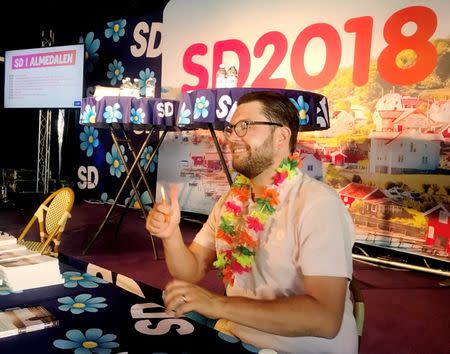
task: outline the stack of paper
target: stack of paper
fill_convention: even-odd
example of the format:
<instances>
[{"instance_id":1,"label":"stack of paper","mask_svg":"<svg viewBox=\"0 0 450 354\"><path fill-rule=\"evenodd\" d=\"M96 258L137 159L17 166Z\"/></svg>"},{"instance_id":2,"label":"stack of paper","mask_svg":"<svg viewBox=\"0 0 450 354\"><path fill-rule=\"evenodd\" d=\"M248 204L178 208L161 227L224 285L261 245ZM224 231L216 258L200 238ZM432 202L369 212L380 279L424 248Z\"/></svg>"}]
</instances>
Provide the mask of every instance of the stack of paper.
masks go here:
<instances>
[{"instance_id":1,"label":"stack of paper","mask_svg":"<svg viewBox=\"0 0 450 354\"><path fill-rule=\"evenodd\" d=\"M26 256L9 261L0 261L0 278L9 289L13 291L23 290L27 289L64 283L63 278L60 273L58 259L45 255L38 254L31 256Z\"/></svg>"},{"instance_id":2,"label":"stack of paper","mask_svg":"<svg viewBox=\"0 0 450 354\"><path fill-rule=\"evenodd\" d=\"M58 259L46 255L42 255L38 252L32 251L28 249L23 245L18 245L15 237L1 232L0 237L0 285L6 286L12 291L16 291L45 286L59 284L63 284L63 278L60 273Z\"/></svg>"},{"instance_id":3,"label":"stack of paper","mask_svg":"<svg viewBox=\"0 0 450 354\"><path fill-rule=\"evenodd\" d=\"M0 338L47 328L57 326L59 322L48 310L41 306L36 307L20 308L9 310L2 312L0 310Z\"/></svg>"},{"instance_id":4,"label":"stack of paper","mask_svg":"<svg viewBox=\"0 0 450 354\"><path fill-rule=\"evenodd\" d=\"M2 231L0 231L0 246L15 244L17 243L17 239L14 236Z\"/></svg>"},{"instance_id":5,"label":"stack of paper","mask_svg":"<svg viewBox=\"0 0 450 354\"><path fill-rule=\"evenodd\" d=\"M19 248L9 250L4 248L0 246L0 262L12 261L18 259L26 257L31 257L38 256L41 254L40 253L26 249L25 246L23 249ZM10 246L12 245L7 245Z\"/></svg>"},{"instance_id":6,"label":"stack of paper","mask_svg":"<svg viewBox=\"0 0 450 354\"><path fill-rule=\"evenodd\" d=\"M22 250L26 249L27 248L23 245L15 244L11 244L1 245L0 243L0 256L2 253L15 251Z\"/></svg>"}]
</instances>

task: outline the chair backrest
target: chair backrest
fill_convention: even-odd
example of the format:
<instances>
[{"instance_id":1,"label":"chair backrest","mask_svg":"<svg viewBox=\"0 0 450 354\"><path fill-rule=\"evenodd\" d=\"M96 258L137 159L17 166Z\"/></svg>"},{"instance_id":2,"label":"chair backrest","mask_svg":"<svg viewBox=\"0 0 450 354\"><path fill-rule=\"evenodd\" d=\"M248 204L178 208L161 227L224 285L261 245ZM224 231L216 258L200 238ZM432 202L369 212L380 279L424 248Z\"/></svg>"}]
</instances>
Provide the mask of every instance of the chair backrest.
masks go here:
<instances>
[{"instance_id":1,"label":"chair backrest","mask_svg":"<svg viewBox=\"0 0 450 354\"><path fill-rule=\"evenodd\" d=\"M66 213L70 213L74 200L74 195L73 191L69 188L65 187L58 190L53 193L46 201L48 203L50 200L46 214L45 219L45 229L47 234L50 235L55 232L58 227L62 219ZM45 201L43 204L46 205Z\"/></svg>"},{"instance_id":2,"label":"chair backrest","mask_svg":"<svg viewBox=\"0 0 450 354\"><path fill-rule=\"evenodd\" d=\"M361 339L363 332L364 323L365 309L364 299L357 279L353 278L350 282L349 287L352 297L353 305L353 313L356 321L356 325L358 337L358 348L360 347Z\"/></svg>"},{"instance_id":3,"label":"chair backrest","mask_svg":"<svg viewBox=\"0 0 450 354\"><path fill-rule=\"evenodd\" d=\"M71 217L70 212L74 202L74 192L69 187L64 187L54 192L40 205L27 225L18 238L18 242L23 244L28 248L43 253L49 253L51 249L50 241L54 243L53 251L53 255L57 255L60 241L61 234L64 230L67 220ZM35 241L23 240L29 230L35 221L38 221L41 241L39 242Z\"/></svg>"}]
</instances>

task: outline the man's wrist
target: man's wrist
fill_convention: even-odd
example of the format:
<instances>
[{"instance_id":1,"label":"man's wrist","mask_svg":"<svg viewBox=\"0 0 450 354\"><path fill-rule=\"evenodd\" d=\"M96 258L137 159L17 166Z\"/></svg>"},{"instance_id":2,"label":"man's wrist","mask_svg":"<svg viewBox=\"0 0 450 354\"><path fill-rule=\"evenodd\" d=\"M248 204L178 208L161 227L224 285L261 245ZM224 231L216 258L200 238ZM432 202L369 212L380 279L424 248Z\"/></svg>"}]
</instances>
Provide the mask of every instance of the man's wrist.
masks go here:
<instances>
[{"instance_id":1,"label":"man's wrist","mask_svg":"<svg viewBox=\"0 0 450 354\"><path fill-rule=\"evenodd\" d=\"M162 238L163 244L164 247L168 247L176 245L181 241L184 245L184 242L182 238L181 232L178 226L171 234L166 237Z\"/></svg>"}]
</instances>

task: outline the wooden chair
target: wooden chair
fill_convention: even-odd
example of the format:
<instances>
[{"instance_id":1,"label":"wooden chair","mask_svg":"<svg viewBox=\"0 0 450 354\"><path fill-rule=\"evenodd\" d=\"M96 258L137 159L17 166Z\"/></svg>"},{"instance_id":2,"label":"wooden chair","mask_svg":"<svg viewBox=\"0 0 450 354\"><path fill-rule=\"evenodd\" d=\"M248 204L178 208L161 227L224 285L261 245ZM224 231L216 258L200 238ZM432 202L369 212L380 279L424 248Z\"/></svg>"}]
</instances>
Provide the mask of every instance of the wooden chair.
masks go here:
<instances>
[{"instance_id":1,"label":"wooden chair","mask_svg":"<svg viewBox=\"0 0 450 354\"><path fill-rule=\"evenodd\" d=\"M360 288L358 280L354 278L351 279L349 287L352 296L353 306L353 313L356 321L356 325L358 337L358 352L361 344L361 339L363 331L364 324L365 308L363 296Z\"/></svg>"},{"instance_id":2,"label":"wooden chair","mask_svg":"<svg viewBox=\"0 0 450 354\"><path fill-rule=\"evenodd\" d=\"M62 233L63 233L67 220L71 217L70 212L74 202L74 192L69 187L64 187L51 194L39 207L18 238L18 244L24 244L28 249L45 254L49 254L57 257ZM26 235L36 220L38 221L40 234L40 241L24 240Z\"/></svg>"}]
</instances>

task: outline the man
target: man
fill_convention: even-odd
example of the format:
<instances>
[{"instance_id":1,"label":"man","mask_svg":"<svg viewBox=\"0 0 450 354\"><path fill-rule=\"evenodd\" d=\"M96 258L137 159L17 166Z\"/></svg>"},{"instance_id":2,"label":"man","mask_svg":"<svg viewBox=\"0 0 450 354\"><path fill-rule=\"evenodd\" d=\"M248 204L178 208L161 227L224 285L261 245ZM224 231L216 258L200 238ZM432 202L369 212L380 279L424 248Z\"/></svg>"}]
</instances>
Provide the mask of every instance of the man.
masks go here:
<instances>
[{"instance_id":1,"label":"man","mask_svg":"<svg viewBox=\"0 0 450 354\"><path fill-rule=\"evenodd\" d=\"M351 218L336 192L326 185L309 177L301 172L293 155L299 126L297 110L285 96L269 92L251 92L241 97L230 123L224 131L232 153L233 169L239 173L229 191L219 199L206 222L189 247L185 246L179 227L180 213L176 190L170 190L171 205L157 204L149 214L146 225L148 231L162 239L168 268L174 279L165 288L165 306L178 317L193 310L209 318L220 319L221 328L258 348L271 348L281 353L340 353L351 354L357 352L357 336L348 287L352 274L352 256L353 230ZM196 285L213 264L220 270L226 285L227 296L215 294Z\"/></svg>"}]
</instances>

